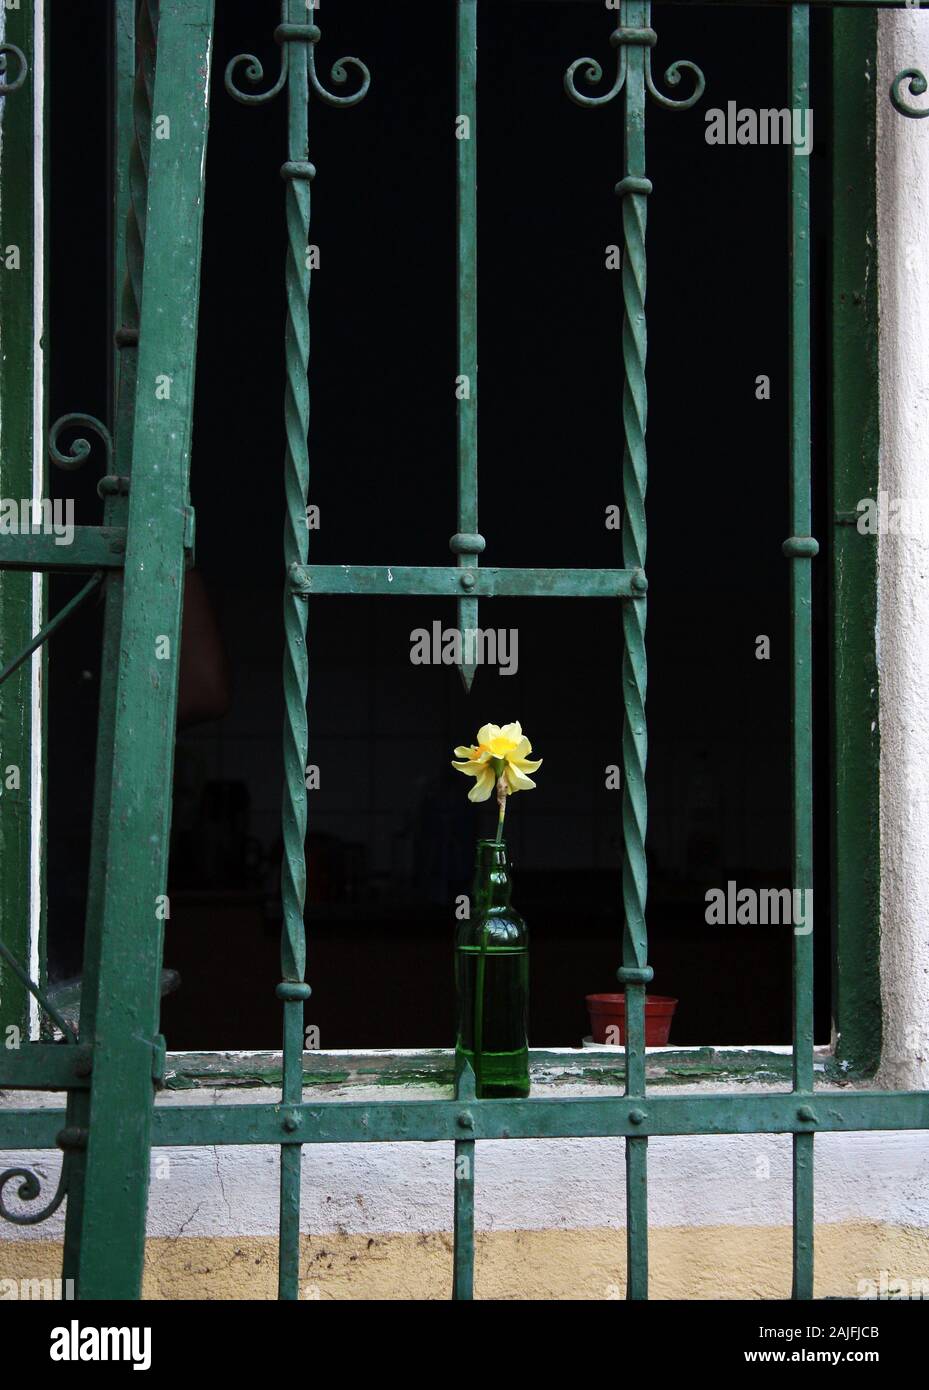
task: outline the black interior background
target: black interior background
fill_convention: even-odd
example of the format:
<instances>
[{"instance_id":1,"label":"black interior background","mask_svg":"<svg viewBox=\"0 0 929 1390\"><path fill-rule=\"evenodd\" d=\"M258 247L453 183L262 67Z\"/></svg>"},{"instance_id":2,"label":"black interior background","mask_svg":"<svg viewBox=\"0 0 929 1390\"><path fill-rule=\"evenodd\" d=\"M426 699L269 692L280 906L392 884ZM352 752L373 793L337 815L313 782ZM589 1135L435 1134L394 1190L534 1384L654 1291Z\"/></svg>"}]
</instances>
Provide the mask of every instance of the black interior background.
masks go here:
<instances>
[{"instance_id":1,"label":"black interior background","mask_svg":"<svg viewBox=\"0 0 929 1390\"><path fill-rule=\"evenodd\" d=\"M649 546L649 927L655 991L680 999L671 1039L685 1045L790 1041L790 929L706 925L704 893L712 887L790 884L787 533L787 150L706 144L707 108L786 106L786 10L655 6L655 78L676 57L702 65L708 93L691 112L648 106ZM323 785L309 795L308 1014L325 1048L450 1045L453 1034L452 948L455 895L468 890L475 838L490 831L493 810L470 806L450 752L486 722L520 719L544 762L535 792L513 798L507 816L516 892L532 933L531 1044L576 1045L588 1030L584 994L613 989L621 954L620 793L605 789L605 766L621 762L620 611L615 603L535 600L483 604L483 625L519 629L519 673L509 678L481 668L467 697L453 668L410 665L410 630L455 619L451 602L322 598L309 605L310 751ZM218 0L192 473L198 564L218 615L235 680L229 716L179 735L165 964L180 971L183 986L163 1002L163 1027L172 1048L278 1046L281 676L284 103L246 110L226 96L221 75L230 56L255 51L277 73L274 0ZM368 99L351 111L311 103L312 233L323 260L312 286L311 499L322 511L310 558L320 562L447 564L455 516L455 6L435 0L328 0L321 9L320 78L346 52L365 58L374 74ZM488 565L620 566L619 536L604 527L605 508L621 502L621 277L605 267L605 246L619 241L622 104L581 111L566 100L561 76L572 59L591 53L610 67L610 16L596 3L492 0L480 16L480 522ZM51 6L51 410L108 413L107 2ZM98 612L86 612L53 639L49 677L49 970L59 979L80 970L100 664ZM816 567L817 1040L829 1038L829 978L825 566ZM815 402L823 401L824 272L828 234L827 24L814 13ZM56 493L78 498L78 522L99 521L98 473L55 476ZM821 514L827 476L820 437L814 439L815 506ZM76 590L71 577L52 581L54 607ZM771 376L772 400L756 400L757 375ZM771 637L771 660L755 659L757 635Z\"/></svg>"}]
</instances>

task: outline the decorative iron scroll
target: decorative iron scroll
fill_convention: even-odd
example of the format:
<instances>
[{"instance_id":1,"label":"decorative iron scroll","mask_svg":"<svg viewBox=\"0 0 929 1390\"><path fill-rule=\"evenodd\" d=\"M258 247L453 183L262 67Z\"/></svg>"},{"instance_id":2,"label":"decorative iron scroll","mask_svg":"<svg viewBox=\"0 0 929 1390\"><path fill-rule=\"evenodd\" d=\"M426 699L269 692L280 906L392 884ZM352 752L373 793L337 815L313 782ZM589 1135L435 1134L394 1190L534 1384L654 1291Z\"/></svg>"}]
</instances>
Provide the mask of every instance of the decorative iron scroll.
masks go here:
<instances>
[{"instance_id":1,"label":"decorative iron scroll","mask_svg":"<svg viewBox=\"0 0 929 1390\"><path fill-rule=\"evenodd\" d=\"M901 87L904 82L908 82L908 91L911 96L923 96L929 87L925 74L918 68L910 68L902 71L894 78L890 88L890 99L895 109L902 115L916 119L929 117L929 106L921 108L909 104L901 94Z\"/></svg>"},{"instance_id":2,"label":"decorative iron scroll","mask_svg":"<svg viewBox=\"0 0 929 1390\"><path fill-rule=\"evenodd\" d=\"M42 1195L42 1180L37 1173L27 1167L13 1167L0 1173L0 1218L18 1226L36 1225L45 1221L60 1207L68 1192L73 1158L87 1148L87 1130L74 1125L66 1125L57 1135L56 1144L63 1152L63 1162L55 1192L45 1206L33 1211L15 1211L6 1204L4 1188L16 1179L21 1179L16 1195L20 1201L30 1203L39 1200Z\"/></svg>"},{"instance_id":3,"label":"decorative iron scroll","mask_svg":"<svg viewBox=\"0 0 929 1390\"><path fill-rule=\"evenodd\" d=\"M583 107L594 107L607 104L623 89L628 73L627 47L632 46L644 47L645 51L644 78L647 89L656 101L670 109L687 109L695 105L705 91L705 78L701 68L688 60L674 60L665 71L664 80L671 86L677 86L681 80L681 69L686 70L694 74L695 88L689 98L675 100L660 93L654 85L651 61L651 48L657 43L657 32L650 27L621 26L614 31L609 41L617 51L616 77L610 90L597 96L583 95L576 86L575 75L579 69L586 68L583 79L592 86L603 80L603 68L596 59L588 57L578 59L569 66L564 77L565 90L572 101Z\"/></svg>"},{"instance_id":4,"label":"decorative iron scroll","mask_svg":"<svg viewBox=\"0 0 929 1390\"><path fill-rule=\"evenodd\" d=\"M25 54L17 45L10 43L0 44L0 96L10 94L23 86L28 72L28 64ZM7 55L12 55L17 60L18 70L12 79L8 80L6 75L8 64Z\"/></svg>"},{"instance_id":5,"label":"decorative iron scroll","mask_svg":"<svg viewBox=\"0 0 929 1390\"><path fill-rule=\"evenodd\" d=\"M42 1196L42 1179L33 1171L24 1167L10 1168L0 1173L0 1218L18 1226L36 1225L46 1220L59 1208L67 1193L67 1174L68 1160L66 1154L54 1196L44 1207L35 1211L16 1211L6 1205L4 1190L7 1184L18 1178L22 1180L16 1194L22 1202L35 1202Z\"/></svg>"},{"instance_id":6,"label":"decorative iron scroll","mask_svg":"<svg viewBox=\"0 0 929 1390\"><path fill-rule=\"evenodd\" d=\"M355 68L361 76L361 87L349 96L340 96L327 90L318 79L315 60L315 46L321 38L321 31L316 24L286 23L286 0L282 6L282 22L275 31L274 37L282 49L279 75L274 85L264 93L249 93L236 85L234 76L236 68L246 62L245 75L250 84L256 85L264 79L263 66L257 56L252 54L240 54L230 60L226 67L224 81L227 92L241 104L256 105L272 100L284 89L289 73L289 43L298 41L308 45L307 63L309 84L322 100L331 106L354 106L363 99L370 87L370 72L362 60L351 56L336 59L329 72L334 83L343 84L348 80L347 65Z\"/></svg>"},{"instance_id":7,"label":"decorative iron scroll","mask_svg":"<svg viewBox=\"0 0 929 1390\"><path fill-rule=\"evenodd\" d=\"M87 438L80 436L73 441L68 451L64 452L59 446L59 438L66 430L87 430L95 434L103 444L106 461L106 472L98 483L97 490L100 497L129 492L129 479L114 472L113 467L114 443L110 432L106 425L94 416L80 413L71 413L61 417L49 428L48 447L49 456L55 465L67 471L75 471L83 466L92 453L92 446Z\"/></svg>"}]
</instances>

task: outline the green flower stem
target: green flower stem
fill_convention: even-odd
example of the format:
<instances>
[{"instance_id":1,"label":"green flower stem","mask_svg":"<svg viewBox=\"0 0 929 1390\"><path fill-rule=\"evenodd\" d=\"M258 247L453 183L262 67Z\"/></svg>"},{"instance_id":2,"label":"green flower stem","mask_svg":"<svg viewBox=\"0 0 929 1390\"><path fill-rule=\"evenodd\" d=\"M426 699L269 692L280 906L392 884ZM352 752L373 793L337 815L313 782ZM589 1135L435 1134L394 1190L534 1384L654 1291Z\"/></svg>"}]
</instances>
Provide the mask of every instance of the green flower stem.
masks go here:
<instances>
[{"instance_id":1,"label":"green flower stem","mask_svg":"<svg viewBox=\"0 0 929 1390\"><path fill-rule=\"evenodd\" d=\"M476 1090L478 1097L482 1096L483 1048L483 1024L486 964L487 956L487 923L485 915L481 938L475 985L473 1049L474 1053ZM506 784L500 785L504 775L504 760L494 758L493 762L497 786L498 816L496 844L502 844L507 801Z\"/></svg>"},{"instance_id":2,"label":"green flower stem","mask_svg":"<svg viewBox=\"0 0 929 1390\"><path fill-rule=\"evenodd\" d=\"M506 783L501 786L504 776L504 764L502 759L493 759L497 789L498 817L496 840L497 845L502 843L503 831L507 801Z\"/></svg>"}]
</instances>

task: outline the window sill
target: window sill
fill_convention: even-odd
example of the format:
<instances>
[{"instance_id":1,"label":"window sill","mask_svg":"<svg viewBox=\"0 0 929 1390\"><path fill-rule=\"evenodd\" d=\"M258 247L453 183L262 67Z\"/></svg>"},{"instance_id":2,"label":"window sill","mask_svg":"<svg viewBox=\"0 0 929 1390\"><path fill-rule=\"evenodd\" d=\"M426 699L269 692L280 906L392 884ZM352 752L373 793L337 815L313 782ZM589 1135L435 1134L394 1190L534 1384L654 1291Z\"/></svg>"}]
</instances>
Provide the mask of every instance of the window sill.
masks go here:
<instances>
[{"instance_id":1,"label":"window sill","mask_svg":"<svg viewBox=\"0 0 929 1390\"><path fill-rule=\"evenodd\" d=\"M412 1087L453 1091L454 1055L451 1049L395 1050L348 1050L304 1052L303 1086L326 1091L350 1092L354 1089ZM649 1086L676 1086L708 1081L772 1086L782 1091L791 1087L791 1048L773 1047L687 1048L664 1047L647 1049L646 1075ZM246 1089L281 1086L281 1053L277 1051L174 1052L167 1057L166 1090L184 1091L222 1087ZM620 1088L624 1080L624 1048L603 1046L595 1048L530 1049L530 1070L533 1089L590 1085ZM814 1064L818 1083L846 1084L858 1078L836 1061L831 1048L816 1048Z\"/></svg>"}]
</instances>

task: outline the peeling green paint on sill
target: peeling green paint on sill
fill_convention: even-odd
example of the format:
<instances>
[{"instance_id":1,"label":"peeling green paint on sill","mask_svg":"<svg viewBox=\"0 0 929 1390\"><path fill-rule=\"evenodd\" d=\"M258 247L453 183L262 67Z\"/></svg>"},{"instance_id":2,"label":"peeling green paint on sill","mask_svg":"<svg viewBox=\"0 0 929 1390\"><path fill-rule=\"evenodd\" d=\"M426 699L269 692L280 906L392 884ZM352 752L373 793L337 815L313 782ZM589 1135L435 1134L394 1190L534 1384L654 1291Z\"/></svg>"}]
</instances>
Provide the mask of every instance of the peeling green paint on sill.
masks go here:
<instances>
[{"instance_id":1,"label":"peeling green paint on sill","mask_svg":"<svg viewBox=\"0 0 929 1390\"><path fill-rule=\"evenodd\" d=\"M305 1054L303 1086L420 1087L449 1090L454 1084L453 1054L446 1049L415 1053ZM649 1086L672 1086L704 1081L722 1081L761 1084L790 1083L791 1070L790 1054L760 1050L707 1048L647 1054L647 1078ZM252 1088L281 1086L280 1053L261 1053L185 1053L169 1055L166 1085L171 1091L221 1086ZM535 1087L574 1084L621 1086L625 1079L622 1053L580 1049L561 1052L534 1050L530 1052L531 1074ZM816 1062L817 1079L835 1083L860 1079L823 1051Z\"/></svg>"}]
</instances>

